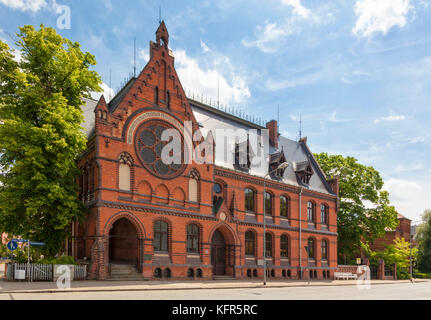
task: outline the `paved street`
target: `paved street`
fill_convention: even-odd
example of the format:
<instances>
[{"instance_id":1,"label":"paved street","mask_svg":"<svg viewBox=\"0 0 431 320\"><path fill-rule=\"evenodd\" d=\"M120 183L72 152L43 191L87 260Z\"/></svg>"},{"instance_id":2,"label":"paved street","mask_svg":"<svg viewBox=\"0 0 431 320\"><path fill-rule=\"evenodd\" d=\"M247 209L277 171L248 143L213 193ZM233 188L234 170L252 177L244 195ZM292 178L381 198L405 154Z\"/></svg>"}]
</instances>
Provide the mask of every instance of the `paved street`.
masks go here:
<instances>
[{"instance_id":1,"label":"paved street","mask_svg":"<svg viewBox=\"0 0 431 320\"><path fill-rule=\"evenodd\" d=\"M203 300L233 300L302 300L306 299L341 300L371 300L375 299L392 300L397 300L424 299L431 300L431 282L418 283L381 284L372 285L370 289L366 290L359 289L355 286L321 286L299 287L271 288L216 289L186 290L119 291L109 292L104 291L92 292L48 293L9 293L4 294L0 293L0 300Z\"/></svg>"}]
</instances>

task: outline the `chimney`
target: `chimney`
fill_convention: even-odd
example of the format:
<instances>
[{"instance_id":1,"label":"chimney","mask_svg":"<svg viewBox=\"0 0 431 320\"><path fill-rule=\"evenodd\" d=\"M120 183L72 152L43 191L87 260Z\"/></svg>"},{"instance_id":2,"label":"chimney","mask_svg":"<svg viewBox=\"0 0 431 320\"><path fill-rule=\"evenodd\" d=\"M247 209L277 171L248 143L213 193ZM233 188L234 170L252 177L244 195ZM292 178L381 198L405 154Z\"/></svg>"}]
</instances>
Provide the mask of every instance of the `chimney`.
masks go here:
<instances>
[{"instance_id":1,"label":"chimney","mask_svg":"<svg viewBox=\"0 0 431 320\"><path fill-rule=\"evenodd\" d=\"M272 120L266 124L266 127L269 131L269 139L271 144L274 145L275 148L278 149L278 135L279 137L278 130L278 124L276 120Z\"/></svg>"},{"instance_id":2,"label":"chimney","mask_svg":"<svg viewBox=\"0 0 431 320\"><path fill-rule=\"evenodd\" d=\"M339 194L339 179L337 176L336 178L328 180L328 183L331 188L336 195L338 196Z\"/></svg>"}]
</instances>

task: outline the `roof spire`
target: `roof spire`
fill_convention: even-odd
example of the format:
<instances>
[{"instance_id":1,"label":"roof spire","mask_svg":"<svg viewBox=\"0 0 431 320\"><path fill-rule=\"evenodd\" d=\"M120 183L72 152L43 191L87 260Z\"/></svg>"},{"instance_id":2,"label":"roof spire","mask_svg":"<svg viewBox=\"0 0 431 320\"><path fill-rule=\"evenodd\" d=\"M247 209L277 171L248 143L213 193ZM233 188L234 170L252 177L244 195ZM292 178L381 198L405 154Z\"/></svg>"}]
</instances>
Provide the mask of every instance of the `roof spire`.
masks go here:
<instances>
[{"instance_id":1,"label":"roof spire","mask_svg":"<svg viewBox=\"0 0 431 320\"><path fill-rule=\"evenodd\" d=\"M162 40L162 45L166 45L164 46L168 47L169 38L169 34L168 32L164 21L161 21L159 26L156 32L156 37L157 45L160 46L161 44L160 40Z\"/></svg>"}]
</instances>

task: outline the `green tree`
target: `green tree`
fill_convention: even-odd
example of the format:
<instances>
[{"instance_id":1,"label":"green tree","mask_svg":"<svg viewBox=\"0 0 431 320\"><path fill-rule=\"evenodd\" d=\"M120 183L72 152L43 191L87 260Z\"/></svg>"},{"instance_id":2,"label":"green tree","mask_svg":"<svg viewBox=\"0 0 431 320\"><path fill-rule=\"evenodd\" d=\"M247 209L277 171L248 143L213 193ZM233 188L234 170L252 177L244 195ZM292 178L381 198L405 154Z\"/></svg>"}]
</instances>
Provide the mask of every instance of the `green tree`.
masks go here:
<instances>
[{"instance_id":1,"label":"green tree","mask_svg":"<svg viewBox=\"0 0 431 320\"><path fill-rule=\"evenodd\" d=\"M69 232L71 222L81 217L85 208L77 198L76 177L78 173L76 163L77 157L86 149L86 137L81 127L83 116L81 108L83 97L89 97L91 91L101 91L100 86L101 80L98 74L89 69L97 63L93 55L81 51L79 43L73 42L58 35L54 29L41 26L38 30L28 25L20 28L15 44L20 53L21 59L15 59L13 52L6 43L0 41L0 170L0 230L36 241L44 241L47 245L42 249L45 255L54 256L62 248Z\"/></svg>"},{"instance_id":2,"label":"green tree","mask_svg":"<svg viewBox=\"0 0 431 320\"><path fill-rule=\"evenodd\" d=\"M431 273L431 210L426 210L422 216L423 223L417 227L416 237L415 239L418 243L418 267L420 272L427 273Z\"/></svg>"},{"instance_id":3,"label":"green tree","mask_svg":"<svg viewBox=\"0 0 431 320\"><path fill-rule=\"evenodd\" d=\"M384 183L378 171L372 167L363 165L357 162L357 159L350 157L344 157L340 155L328 155L327 153L315 154L316 159L328 178L332 179L339 176L339 210L337 219L338 233L338 254L340 263L354 263L355 259L359 256L363 244L367 244L377 238L384 236L386 228L393 229L398 225L397 213L394 207L390 205L388 192L382 190Z\"/></svg>"}]
</instances>

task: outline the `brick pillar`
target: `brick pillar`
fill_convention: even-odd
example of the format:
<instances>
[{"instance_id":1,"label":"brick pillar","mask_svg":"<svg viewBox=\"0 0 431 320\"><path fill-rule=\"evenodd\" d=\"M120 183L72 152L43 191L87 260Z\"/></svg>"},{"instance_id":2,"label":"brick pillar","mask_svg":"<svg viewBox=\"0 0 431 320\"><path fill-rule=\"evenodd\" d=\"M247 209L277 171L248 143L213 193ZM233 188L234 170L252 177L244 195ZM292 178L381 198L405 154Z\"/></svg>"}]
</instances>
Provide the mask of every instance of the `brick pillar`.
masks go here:
<instances>
[{"instance_id":1,"label":"brick pillar","mask_svg":"<svg viewBox=\"0 0 431 320\"><path fill-rule=\"evenodd\" d=\"M383 259L382 258L379 262L379 264L377 274L379 280L384 280L385 278L385 263Z\"/></svg>"}]
</instances>

